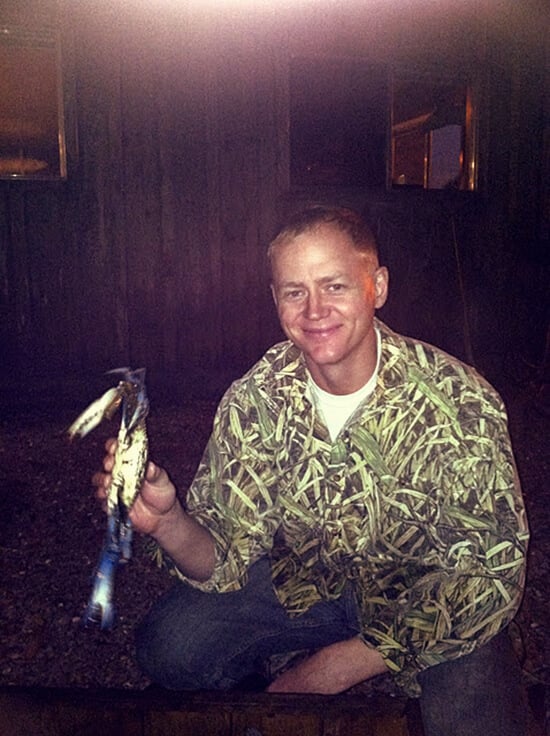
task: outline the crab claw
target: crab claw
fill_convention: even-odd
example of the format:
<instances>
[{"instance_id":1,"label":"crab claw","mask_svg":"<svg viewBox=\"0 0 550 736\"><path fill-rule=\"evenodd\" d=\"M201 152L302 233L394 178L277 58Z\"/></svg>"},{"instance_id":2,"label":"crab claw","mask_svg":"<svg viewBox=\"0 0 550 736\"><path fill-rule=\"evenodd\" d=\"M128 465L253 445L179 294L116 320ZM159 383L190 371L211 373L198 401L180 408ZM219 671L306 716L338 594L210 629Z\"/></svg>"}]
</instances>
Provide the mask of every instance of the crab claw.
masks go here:
<instances>
[{"instance_id":1,"label":"crab claw","mask_svg":"<svg viewBox=\"0 0 550 736\"><path fill-rule=\"evenodd\" d=\"M126 370L123 381L131 385L133 389L130 395L132 399L128 401L124 408L123 424L128 432L132 432L136 426L146 418L149 410L149 402L147 398L145 387L145 377L146 371L144 367L133 371Z\"/></svg>"},{"instance_id":2,"label":"crab claw","mask_svg":"<svg viewBox=\"0 0 550 736\"><path fill-rule=\"evenodd\" d=\"M80 414L67 431L72 440L75 436L84 437L97 426L106 417L111 417L120 404L122 397L122 392L119 386L108 390L98 399L91 404Z\"/></svg>"}]
</instances>

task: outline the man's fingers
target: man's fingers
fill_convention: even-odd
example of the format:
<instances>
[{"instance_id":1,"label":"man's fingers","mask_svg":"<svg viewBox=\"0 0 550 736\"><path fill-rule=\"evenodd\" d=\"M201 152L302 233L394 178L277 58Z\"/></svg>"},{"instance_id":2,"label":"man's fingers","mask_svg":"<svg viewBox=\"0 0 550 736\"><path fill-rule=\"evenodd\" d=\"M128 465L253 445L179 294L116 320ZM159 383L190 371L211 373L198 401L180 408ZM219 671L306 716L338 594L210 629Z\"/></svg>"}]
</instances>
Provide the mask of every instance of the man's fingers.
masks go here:
<instances>
[{"instance_id":1,"label":"man's fingers","mask_svg":"<svg viewBox=\"0 0 550 736\"><path fill-rule=\"evenodd\" d=\"M92 480L92 484L96 489L96 496L101 499L107 497L107 488L109 487L111 480L111 475L107 473L98 472L93 475Z\"/></svg>"},{"instance_id":2,"label":"man's fingers","mask_svg":"<svg viewBox=\"0 0 550 736\"><path fill-rule=\"evenodd\" d=\"M146 471L145 478L149 483L153 484L157 482L161 477L163 470L161 468L151 461L149 461L147 465Z\"/></svg>"},{"instance_id":3,"label":"man's fingers","mask_svg":"<svg viewBox=\"0 0 550 736\"><path fill-rule=\"evenodd\" d=\"M117 443L117 439L115 438L110 438L106 441L105 446L105 448L110 455L114 455L116 451Z\"/></svg>"}]
</instances>

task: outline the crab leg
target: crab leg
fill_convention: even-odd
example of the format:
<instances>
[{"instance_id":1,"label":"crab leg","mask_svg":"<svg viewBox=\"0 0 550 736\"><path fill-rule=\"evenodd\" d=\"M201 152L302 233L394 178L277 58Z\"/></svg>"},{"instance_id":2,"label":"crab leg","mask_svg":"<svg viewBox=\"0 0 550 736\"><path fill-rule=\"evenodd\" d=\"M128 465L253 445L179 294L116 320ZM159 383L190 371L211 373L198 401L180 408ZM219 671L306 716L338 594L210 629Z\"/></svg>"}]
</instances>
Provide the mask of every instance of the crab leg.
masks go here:
<instances>
[{"instance_id":1,"label":"crab leg","mask_svg":"<svg viewBox=\"0 0 550 736\"><path fill-rule=\"evenodd\" d=\"M130 560L132 552L132 543L133 531L131 522L128 518L127 520L119 522L119 538L120 558L120 562L124 563Z\"/></svg>"},{"instance_id":2,"label":"crab leg","mask_svg":"<svg viewBox=\"0 0 550 736\"><path fill-rule=\"evenodd\" d=\"M93 589L82 620L83 626L100 625L101 630L107 630L113 627L115 615L113 600L115 573L120 561L121 549L118 537L118 526L119 522L115 515L108 516L108 526L106 538L93 579Z\"/></svg>"}]
</instances>

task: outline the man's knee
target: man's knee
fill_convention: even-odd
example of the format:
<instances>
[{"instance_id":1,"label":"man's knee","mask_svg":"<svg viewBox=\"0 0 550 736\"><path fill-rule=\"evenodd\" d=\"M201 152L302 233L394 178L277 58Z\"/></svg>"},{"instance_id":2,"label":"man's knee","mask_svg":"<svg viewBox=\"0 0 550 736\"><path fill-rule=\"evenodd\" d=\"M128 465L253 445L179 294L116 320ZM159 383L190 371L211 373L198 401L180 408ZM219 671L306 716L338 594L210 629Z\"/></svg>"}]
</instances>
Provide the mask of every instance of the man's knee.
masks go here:
<instances>
[{"instance_id":1,"label":"man's knee","mask_svg":"<svg viewBox=\"0 0 550 736\"><path fill-rule=\"evenodd\" d=\"M135 644L137 661L143 672L155 682L169 689L199 689L211 686L211 679L216 669L215 656L216 647L214 640L216 636L205 617L196 592L178 584L170 593L155 604L136 630Z\"/></svg>"},{"instance_id":2,"label":"man's knee","mask_svg":"<svg viewBox=\"0 0 550 736\"><path fill-rule=\"evenodd\" d=\"M527 708L525 694L521 679L521 671L511 645L508 635L505 630L489 642L469 655L437 665L424 671L418 678L422 686L421 707L425 733L429 736L433 734L461 734L489 736L521 736L526 733Z\"/></svg>"},{"instance_id":3,"label":"man's knee","mask_svg":"<svg viewBox=\"0 0 550 736\"><path fill-rule=\"evenodd\" d=\"M186 640L185 631L178 631L176 638L173 631L159 622L145 619L138 628L136 632L136 658L141 669L151 680L160 685L169 689L200 689L201 685L196 662L193 653L196 643L189 636Z\"/></svg>"},{"instance_id":4,"label":"man's knee","mask_svg":"<svg viewBox=\"0 0 550 736\"><path fill-rule=\"evenodd\" d=\"M178 584L152 608L136 632L136 654L139 665L150 678L167 688L176 689L228 688L249 674L261 652L261 642L271 637L273 633L284 629L287 618L272 589L269 562L263 559L251 567L248 584L240 590L232 593L206 593L182 583Z\"/></svg>"}]
</instances>

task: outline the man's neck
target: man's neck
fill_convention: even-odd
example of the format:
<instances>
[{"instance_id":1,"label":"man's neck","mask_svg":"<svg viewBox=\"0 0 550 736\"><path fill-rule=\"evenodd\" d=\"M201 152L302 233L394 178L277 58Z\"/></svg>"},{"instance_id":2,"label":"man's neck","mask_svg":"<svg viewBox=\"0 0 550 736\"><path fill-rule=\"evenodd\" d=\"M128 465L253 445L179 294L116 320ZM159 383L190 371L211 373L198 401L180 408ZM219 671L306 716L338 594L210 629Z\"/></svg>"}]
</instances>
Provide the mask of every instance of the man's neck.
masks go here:
<instances>
[{"instance_id":1,"label":"man's neck","mask_svg":"<svg viewBox=\"0 0 550 736\"><path fill-rule=\"evenodd\" d=\"M351 394L360 389L368 382L377 368L379 352L379 332L373 329L372 340L366 355L362 356L350 356L350 360L343 363L322 365L308 365L309 372L317 385L326 392L337 395Z\"/></svg>"}]
</instances>

